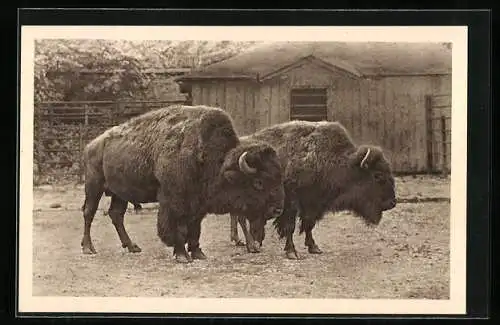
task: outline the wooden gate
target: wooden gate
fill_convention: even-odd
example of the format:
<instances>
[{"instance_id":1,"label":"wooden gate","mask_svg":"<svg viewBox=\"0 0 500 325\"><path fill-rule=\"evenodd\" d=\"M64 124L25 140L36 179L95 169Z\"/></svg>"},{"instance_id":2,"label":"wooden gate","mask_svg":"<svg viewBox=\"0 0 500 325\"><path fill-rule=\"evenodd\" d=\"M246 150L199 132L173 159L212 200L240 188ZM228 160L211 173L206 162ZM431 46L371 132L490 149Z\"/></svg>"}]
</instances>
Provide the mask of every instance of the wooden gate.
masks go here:
<instances>
[{"instance_id":1,"label":"wooden gate","mask_svg":"<svg viewBox=\"0 0 500 325\"><path fill-rule=\"evenodd\" d=\"M439 95L426 96L426 109L427 131L427 168L429 172L440 172L446 176L451 170L451 94L437 94Z\"/></svg>"}]
</instances>

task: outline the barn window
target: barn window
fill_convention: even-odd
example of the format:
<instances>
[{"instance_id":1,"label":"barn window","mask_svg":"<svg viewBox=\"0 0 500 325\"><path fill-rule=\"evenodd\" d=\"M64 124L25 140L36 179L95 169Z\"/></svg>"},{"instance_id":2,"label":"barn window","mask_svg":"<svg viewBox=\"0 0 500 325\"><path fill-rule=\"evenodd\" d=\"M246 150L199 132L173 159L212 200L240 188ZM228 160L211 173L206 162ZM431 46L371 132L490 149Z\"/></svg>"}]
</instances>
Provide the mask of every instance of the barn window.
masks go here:
<instances>
[{"instance_id":1,"label":"barn window","mask_svg":"<svg viewBox=\"0 0 500 325\"><path fill-rule=\"evenodd\" d=\"M327 92L325 88L303 88L301 89L292 89L291 94L291 105L290 120L299 120L316 121L327 120Z\"/></svg>"}]
</instances>

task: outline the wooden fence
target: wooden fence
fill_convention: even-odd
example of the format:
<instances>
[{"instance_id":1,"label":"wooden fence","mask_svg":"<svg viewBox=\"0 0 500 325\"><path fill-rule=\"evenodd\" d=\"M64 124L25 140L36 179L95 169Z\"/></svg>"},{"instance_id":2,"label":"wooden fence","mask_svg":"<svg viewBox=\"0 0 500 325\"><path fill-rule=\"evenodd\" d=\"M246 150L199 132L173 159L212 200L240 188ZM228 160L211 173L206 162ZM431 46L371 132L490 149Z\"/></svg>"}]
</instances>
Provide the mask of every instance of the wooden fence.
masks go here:
<instances>
[{"instance_id":1,"label":"wooden fence","mask_svg":"<svg viewBox=\"0 0 500 325\"><path fill-rule=\"evenodd\" d=\"M427 127L427 166L428 172L440 172L444 175L447 175L451 169L451 94L438 94L440 95L426 96L426 103Z\"/></svg>"},{"instance_id":2,"label":"wooden fence","mask_svg":"<svg viewBox=\"0 0 500 325\"><path fill-rule=\"evenodd\" d=\"M84 146L92 139L109 127L116 125L145 112L174 104L189 104L189 100L185 96L170 100L154 101L129 101L125 102L109 101L95 101L43 102L35 105L35 124L34 153L37 176L42 179L49 177L55 179L61 177L76 176L81 183L84 173L81 159Z\"/></svg>"}]
</instances>

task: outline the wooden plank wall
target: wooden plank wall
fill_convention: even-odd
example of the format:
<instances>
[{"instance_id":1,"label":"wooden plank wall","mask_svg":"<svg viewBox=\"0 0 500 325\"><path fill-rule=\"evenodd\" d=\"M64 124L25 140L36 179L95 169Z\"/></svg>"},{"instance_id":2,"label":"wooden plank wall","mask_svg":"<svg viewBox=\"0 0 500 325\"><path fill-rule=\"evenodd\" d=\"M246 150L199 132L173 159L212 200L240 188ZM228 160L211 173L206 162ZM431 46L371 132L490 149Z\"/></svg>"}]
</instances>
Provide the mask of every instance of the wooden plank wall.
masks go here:
<instances>
[{"instance_id":1,"label":"wooden plank wall","mask_svg":"<svg viewBox=\"0 0 500 325\"><path fill-rule=\"evenodd\" d=\"M447 76L407 76L403 77L388 77L378 81L379 91L385 92L385 99L380 103L378 111L386 111L383 115L387 131L382 144L396 171L407 172L411 171L420 172L427 171L427 136L425 104L425 96L440 93L451 93L451 78Z\"/></svg>"},{"instance_id":2,"label":"wooden plank wall","mask_svg":"<svg viewBox=\"0 0 500 325\"><path fill-rule=\"evenodd\" d=\"M425 110L425 97L427 81L424 79L417 79L405 77L391 77L374 81L377 92L382 94L382 100L377 102L371 109L381 112L378 124L386 124L378 126L383 130L385 136L381 137L381 145L392 164L395 171L420 171L426 169L426 154L425 141L426 137Z\"/></svg>"},{"instance_id":3,"label":"wooden plank wall","mask_svg":"<svg viewBox=\"0 0 500 325\"><path fill-rule=\"evenodd\" d=\"M353 90L358 82L341 71L333 73L312 63L306 62L304 64L292 70L282 74L273 79L263 83L257 96L256 110L260 117L260 127L263 127L289 121L290 117L290 94L292 88L326 88L328 96L328 120L338 120L349 128L351 121L349 108L352 106L353 94ZM336 109L339 105L347 109Z\"/></svg>"},{"instance_id":4,"label":"wooden plank wall","mask_svg":"<svg viewBox=\"0 0 500 325\"><path fill-rule=\"evenodd\" d=\"M432 83L433 81L434 96L431 97L431 125L432 133L431 135L433 144L432 148L433 164L434 171L443 171L444 166L449 172L451 169L451 91L451 81L444 78L440 78L434 77ZM442 124L441 118L444 117L444 135L443 132Z\"/></svg>"},{"instance_id":5,"label":"wooden plank wall","mask_svg":"<svg viewBox=\"0 0 500 325\"><path fill-rule=\"evenodd\" d=\"M218 81L213 80L193 84L192 91L193 105L205 105L219 107L227 111L233 119L237 132L241 135L249 134L256 131L256 126L254 104L255 100L254 96L255 90L255 86L251 83L243 81Z\"/></svg>"},{"instance_id":6,"label":"wooden plank wall","mask_svg":"<svg viewBox=\"0 0 500 325\"><path fill-rule=\"evenodd\" d=\"M391 162L395 172L425 172L427 168L427 142L425 100L426 95L451 93L451 76L409 76L366 79L356 79L340 70L333 73L310 62L260 84L253 84L247 81L218 81L194 84L192 92L193 104L202 104L219 106L228 111L234 119L237 130L240 135L249 134L264 127L290 120L290 91L292 87L326 87L328 95L328 119L338 121L345 125L356 142L382 146L387 157Z\"/></svg>"}]
</instances>

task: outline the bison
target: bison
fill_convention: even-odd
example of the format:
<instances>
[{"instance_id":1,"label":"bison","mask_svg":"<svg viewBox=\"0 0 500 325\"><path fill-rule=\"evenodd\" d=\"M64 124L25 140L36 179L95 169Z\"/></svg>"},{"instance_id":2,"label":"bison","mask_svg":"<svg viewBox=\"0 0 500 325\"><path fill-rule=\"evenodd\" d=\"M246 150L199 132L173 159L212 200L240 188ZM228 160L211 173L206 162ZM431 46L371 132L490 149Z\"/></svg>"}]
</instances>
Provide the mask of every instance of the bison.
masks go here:
<instances>
[{"instance_id":1,"label":"bison","mask_svg":"<svg viewBox=\"0 0 500 325\"><path fill-rule=\"evenodd\" d=\"M251 222L251 231L258 237L266 218L273 218L282 212L284 201L284 189L280 162L276 152L269 144L259 141L249 141L241 143L235 131L231 117L219 107L175 105L145 113L109 129L89 143L85 148L83 155L85 170L85 198L83 206L84 230L81 245L84 254L96 254L90 235L91 224L104 191L112 197L108 212L123 247L132 252L141 252L139 246L131 240L123 224L124 216L128 203L134 204L158 202L157 235L167 247L173 247L175 259L179 264L207 258L199 246L202 219L209 213L219 214L232 213L245 216Z\"/></svg>"},{"instance_id":2,"label":"bison","mask_svg":"<svg viewBox=\"0 0 500 325\"><path fill-rule=\"evenodd\" d=\"M322 121L318 122L298 121L291 121L263 129L242 139L250 141L264 141L271 144L277 150L284 171L285 201L284 212L273 221L280 238L286 238L285 251L288 259L299 259L293 240L293 236L297 216L301 221L299 234L305 233L305 244L311 254L323 253L313 238L312 231L316 223L328 212L348 210L361 217L367 225L375 226L381 221L382 212L394 208L396 204L394 180L390 164L384 156L381 147L366 145L356 146L346 129L338 122ZM244 245L238 237L237 224L241 225L247 244L248 251L257 253L264 238L264 231L256 238L247 232L246 217L231 213L231 239L238 245ZM260 245L254 245L256 240Z\"/></svg>"}]
</instances>

